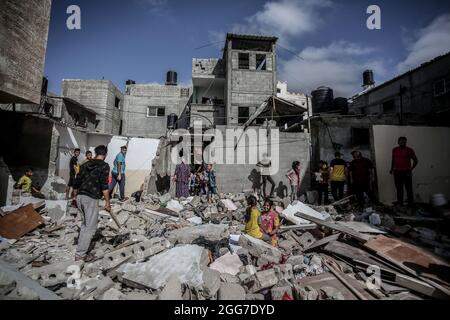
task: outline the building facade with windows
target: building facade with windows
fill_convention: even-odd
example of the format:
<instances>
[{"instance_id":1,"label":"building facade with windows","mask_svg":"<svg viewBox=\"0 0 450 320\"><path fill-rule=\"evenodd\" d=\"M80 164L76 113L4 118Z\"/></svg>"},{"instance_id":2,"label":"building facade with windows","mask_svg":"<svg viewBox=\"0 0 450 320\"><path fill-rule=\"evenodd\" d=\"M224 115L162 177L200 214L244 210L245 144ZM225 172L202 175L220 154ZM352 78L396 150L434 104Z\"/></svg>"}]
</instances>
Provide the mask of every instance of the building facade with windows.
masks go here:
<instances>
[{"instance_id":1,"label":"building facade with windows","mask_svg":"<svg viewBox=\"0 0 450 320\"><path fill-rule=\"evenodd\" d=\"M65 79L62 83L62 97L71 99L88 108L97 114L97 122L93 131L104 134L117 135L123 134L122 112L123 102L123 94L110 80L73 80Z\"/></svg>"},{"instance_id":2,"label":"building facade with windows","mask_svg":"<svg viewBox=\"0 0 450 320\"><path fill-rule=\"evenodd\" d=\"M174 114L178 117L178 121L179 127L184 127L184 123L189 121L186 114L188 105L191 99L192 91L192 87L184 87L177 85L143 84L128 84L124 96L124 105L122 117L123 121L123 135L128 136L152 138L159 138L167 133L167 119L169 115Z\"/></svg>"}]
</instances>

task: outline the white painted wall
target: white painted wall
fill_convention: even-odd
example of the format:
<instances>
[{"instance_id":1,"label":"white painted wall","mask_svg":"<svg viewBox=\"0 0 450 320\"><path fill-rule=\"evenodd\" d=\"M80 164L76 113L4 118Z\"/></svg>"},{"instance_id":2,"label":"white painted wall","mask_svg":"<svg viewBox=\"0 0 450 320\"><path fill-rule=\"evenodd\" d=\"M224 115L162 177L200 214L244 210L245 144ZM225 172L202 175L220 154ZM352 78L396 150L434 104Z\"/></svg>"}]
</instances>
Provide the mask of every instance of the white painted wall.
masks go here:
<instances>
[{"instance_id":1,"label":"white painted wall","mask_svg":"<svg viewBox=\"0 0 450 320\"><path fill-rule=\"evenodd\" d=\"M126 196L130 196L134 192L139 190L145 179L150 174L152 167L152 162L156 155L159 139L135 138L131 138L83 132L57 125L56 127L60 135L59 148L57 163L57 175L63 177L68 183L69 177L69 164L73 149L76 148L81 148L80 162L84 161L85 157L84 155L87 150L94 152L95 147L105 144L108 148L108 155L106 161L110 166L112 170L115 157L120 151L121 146L128 145L128 151L126 159Z\"/></svg>"},{"instance_id":2,"label":"white painted wall","mask_svg":"<svg viewBox=\"0 0 450 320\"><path fill-rule=\"evenodd\" d=\"M450 150L449 146L450 128L418 127L407 126L403 127L399 126L393 126L375 125L373 128L375 159L376 163L380 201L384 203L389 204L396 200L396 191L393 178L389 173L391 165L392 152L393 148L397 146L398 137L405 136L408 138L408 146L414 149L419 160L419 164L413 173L413 189L416 202L429 202L430 195L437 194L445 194L448 199L450 199Z\"/></svg>"}]
</instances>

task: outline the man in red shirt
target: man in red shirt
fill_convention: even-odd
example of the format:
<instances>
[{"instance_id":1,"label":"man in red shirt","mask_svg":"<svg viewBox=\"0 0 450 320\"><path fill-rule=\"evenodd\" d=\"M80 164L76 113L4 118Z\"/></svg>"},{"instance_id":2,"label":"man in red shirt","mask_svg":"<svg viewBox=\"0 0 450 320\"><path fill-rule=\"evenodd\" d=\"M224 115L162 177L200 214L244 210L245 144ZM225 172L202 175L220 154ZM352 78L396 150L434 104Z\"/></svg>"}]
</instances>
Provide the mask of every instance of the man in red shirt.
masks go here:
<instances>
[{"instance_id":1,"label":"man in red shirt","mask_svg":"<svg viewBox=\"0 0 450 320\"><path fill-rule=\"evenodd\" d=\"M397 205L403 206L404 196L404 188L406 188L408 205L413 206L414 200L412 185L412 172L418 164L418 159L415 152L412 148L407 147L407 137L400 137L398 140L399 147L394 148L392 154L392 162L391 169L390 173L394 175L394 179L397 192Z\"/></svg>"}]
</instances>

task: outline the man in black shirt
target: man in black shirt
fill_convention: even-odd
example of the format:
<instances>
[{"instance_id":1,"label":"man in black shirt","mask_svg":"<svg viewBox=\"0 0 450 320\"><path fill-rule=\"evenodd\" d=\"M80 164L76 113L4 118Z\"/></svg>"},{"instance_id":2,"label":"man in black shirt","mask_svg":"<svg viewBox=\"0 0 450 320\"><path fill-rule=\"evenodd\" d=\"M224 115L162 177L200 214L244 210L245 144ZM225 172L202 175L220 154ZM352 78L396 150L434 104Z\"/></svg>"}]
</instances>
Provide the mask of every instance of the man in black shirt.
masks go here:
<instances>
[{"instance_id":1,"label":"man in black shirt","mask_svg":"<svg viewBox=\"0 0 450 320\"><path fill-rule=\"evenodd\" d=\"M69 199L69 195L70 195L70 199L74 199L73 189L73 185L75 180L75 178L78 172L78 158L80 154L81 150L77 148L77 149L74 150L74 153L70 161L69 167L70 179L69 177L68 187L66 193L66 199ZM71 194L71 190L72 188L72 192Z\"/></svg>"},{"instance_id":2,"label":"man in black shirt","mask_svg":"<svg viewBox=\"0 0 450 320\"><path fill-rule=\"evenodd\" d=\"M99 208L99 201L103 196L105 200L105 210L111 212L110 200L109 195L108 180L110 169L109 165L104 161L107 155L107 146L100 146L95 149L96 157L90 161L82 165L79 173L76 177L74 184L75 193L77 194L77 204L82 214L82 221L76 254L76 261L81 260L88 262L95 260L94 256L88 253L89 248L93 237L97 229Z\"/></svg>"}]
</instances>

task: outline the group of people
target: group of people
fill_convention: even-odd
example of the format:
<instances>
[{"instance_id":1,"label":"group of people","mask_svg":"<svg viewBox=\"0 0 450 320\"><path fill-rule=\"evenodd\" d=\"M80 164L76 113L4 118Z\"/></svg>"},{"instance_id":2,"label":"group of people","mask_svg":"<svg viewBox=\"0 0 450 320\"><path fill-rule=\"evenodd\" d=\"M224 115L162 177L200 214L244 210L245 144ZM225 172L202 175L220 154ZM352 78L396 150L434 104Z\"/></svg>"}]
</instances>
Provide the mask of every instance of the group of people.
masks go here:
<instances>
[{"instance_id":1,"label":"group of people","mask_svg":"<svg viewBox=\"0 0 450 320\"><path fill-rule=\"evenodd\" d=\"M119 186L120 201L126 201L127 199L125 196L125 188L126 178L125 174L126 166L126 162L127 146L122 146L120 151L115 157L113 169L110 176L108 174L108 178L109 192L111 197L117 185ZM84 164L88 163L93 160L93 155L91 151L87 151L85 154L85 159L80 164L79 159L81 152L78 148L73 150L73 155L70 160L69 165L69 180L67 189L66 194L66 198L72 200L72 206L77 207L76 194L74 185L77 177L80 173L81 168Z\"/></svg>"},{"instance_id":2,"label":"group of people","mask_svg":"<svg viewBox=\"0 0 450 320\"><path fill-rule=\"evenodd\" d=\"M355 150L352 153L353 160L349 163L343 160L340 152L336 152L335 157L331 162L329 167L327 161L320 161L319 167L316 174L318 186L317 190L319 194L319 205L324 204L328 204L328 198L329 186L331 187L331 191L334 201L338 201L344 198L344 190L346 182L348 187L348 193L356 197L360 209L364 208L365 198L365 194L372 203L376 203L372 186L375 179L375 168L371 160L362 156L361 151ZM393 174L397 193L397 205L403 206L404 202L404 189L406 189L408 205L412 206L414 201L412 186L412 172L418 164L418 159L413 149L408 147L406 137L400 137L398 140L398 147L393 148L390 174Z\"/></svg>"},{"instance_id":3,"label":"group of people","mask_svg":"<svg viewBox=\"0 0 450 320\"><path fill-rule=\"evenodd\" d=\"M217 193L216 175L212 164L202 164L197 167L188 165L183 158L181 163L176 166L175 173L173 179L176 185L176 196L180 198L192 196L207 195L210 202L211 200L211 196Z\"/></svg>"}]
</instances>

